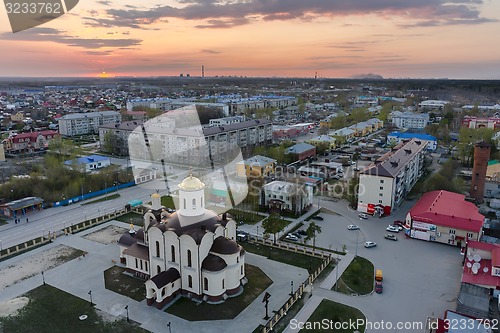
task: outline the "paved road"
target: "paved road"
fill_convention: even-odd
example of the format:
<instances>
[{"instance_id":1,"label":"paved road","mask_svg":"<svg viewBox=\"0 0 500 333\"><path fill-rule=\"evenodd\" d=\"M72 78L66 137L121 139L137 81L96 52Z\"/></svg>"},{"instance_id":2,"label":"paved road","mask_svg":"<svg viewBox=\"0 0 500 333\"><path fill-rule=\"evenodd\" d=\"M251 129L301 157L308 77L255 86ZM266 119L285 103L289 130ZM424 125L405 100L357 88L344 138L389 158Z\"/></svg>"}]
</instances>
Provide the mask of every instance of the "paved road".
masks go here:
<instances>
[{"instance_id":1,"label":"paved road","mask_svg":"<svg viewBox=\"0 0 500 333\"><path fill-rule=\"evenodd\" d=\"M343 215L321 213L325 221L314 221L322 227L322 232L316 239L317 246L324 247L340 248L345 244L349 253L353 254L356 250L356 236L358 240L358 255L370 259L375 267L384 270L384 294L374 294L362 297L353 297L333 292L328 289L315 288L315 295L356 307L364 313L368 320L373 322L382 320L396 324L397 321L412 322L425 322L427 316L440 316L448 309L454 310L460 284L462 257L457 247L406 238L402 233L398 233L398 241L389 241L382 237L388 232L384 229L395 219L403 219L406 214L415 201L407 201L389 217L360 220L357 212L350 209L345 201L334 202L322 200L320 205ZM365 240L375 241L378 245L374 248L366 249L363 245ZM356 224L360 226L360 231L347 231L347 224ZM390 332L423 332L403 329ZM310 315L313 310L305 310ZM303 315L301 319L308 319Z\"/></svg>"}]
</instances>

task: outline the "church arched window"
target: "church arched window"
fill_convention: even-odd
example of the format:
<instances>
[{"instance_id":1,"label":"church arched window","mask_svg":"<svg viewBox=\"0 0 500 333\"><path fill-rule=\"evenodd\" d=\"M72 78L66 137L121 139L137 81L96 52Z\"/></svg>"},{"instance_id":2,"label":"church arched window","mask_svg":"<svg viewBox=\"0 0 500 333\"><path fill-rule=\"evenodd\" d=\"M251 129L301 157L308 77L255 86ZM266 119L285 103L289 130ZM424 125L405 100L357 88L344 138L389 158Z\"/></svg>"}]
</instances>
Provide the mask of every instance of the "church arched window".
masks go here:
<instances>
[{"instance_id":1,"label":"church arched window","mask_svg":"<svg viewBox=\"0 0 500 333\"><path fill-rule=\"evenodd\" d=\"M160 257L160 245L159 241L157 241L155 242L156 250L156 257Z\"/></svg>"},{"instance_id":2,"label":"church arched window","mask_svg":"<svg viewBox=\"0 0 500 333\"><path fill-rule=\"evenodd\" d=\"M161 273L161 268L158 264L157 267L157 274Z\"/></svg>"},{"instance_id":3,"label":"church arched window","mask_svg":"<svg viewBox=\"0 0 500 333\"><path fill-rule=\"evenodd\" d=\"M186 203L186 199L183 199L183 207L185 210L187 206Z\"/></svg>"},{"instance_id":4,"label":"church arched window","mask_svg":"<svg viewBox=\"0 0 500 333\"><path fill-rule=\"evenodd\" d=\"M204 280L204 290L207 290L208 292L208 278L205 277Z\"/></svg>"},{"instance_id":5,"label":"church arched window","mask_svg":"<svg viewBox=\"0 0 500 333\"><path fill-rule=\"evenodd\" d=\"M225 281L226 280L222 279L222 289L225 289Z\"/></svg>"},{"instance_id":6,"label":"church arched window","mask_svg":"<svg viewBox=\"0 0 500 333\"><path fill-rule=\"evenodd\" d=\"M173 245L171 245L171 261L174 262L175 262L175 246Z\"/></svg>"},{"instance_id":7,"label":"church arched window","mask_svg":"<svg viewBox=\"0 0 500 333\"><path fill-rule=\"evenodd\" d=\"M190 275L188 275L188 287L191 288L192 288L192 276Z\"/></svg>"},{"instance_id":8,"label":"church arched window","mask_svg":"<svg viewBox=\"0 0 500 333\"><path fill-rule=\"evenodd\" d=\"M192 201L192 208L195 209L196 209L196 199L193 198Z\"/></svg>"},{"instance_id":9,"label":"church arched window","mask_svg":"<svg viewBox=\"0 0 500 333\"><path fill-rule=\"evenodd\" d=\"M187 263L188 267L192 267L192 259L191 250L187 250Z\"/></svg>"}]
</instances>

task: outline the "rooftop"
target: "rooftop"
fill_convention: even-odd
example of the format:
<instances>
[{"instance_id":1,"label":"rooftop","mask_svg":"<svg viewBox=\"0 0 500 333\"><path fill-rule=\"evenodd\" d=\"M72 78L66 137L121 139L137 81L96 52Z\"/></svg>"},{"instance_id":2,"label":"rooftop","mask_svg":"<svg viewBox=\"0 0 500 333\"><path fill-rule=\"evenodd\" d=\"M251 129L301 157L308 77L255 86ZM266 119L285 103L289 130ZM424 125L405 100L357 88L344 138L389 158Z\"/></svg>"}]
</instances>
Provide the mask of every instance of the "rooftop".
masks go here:
<instances>
[{"instance_id":1,"label":"rooftop","mask_svg":"<svg viewBox=\"0 0 500 333\"><path fill-rule=\"evenodd\" d=\"M479 213L477 207L472 203L465 201L465 195L441 190L425 193L411 209L409 213L414 220L431 223L437 225L469 231L476 232L480 231L484 222L484 216Z\"/></svg>"}]
</instances>

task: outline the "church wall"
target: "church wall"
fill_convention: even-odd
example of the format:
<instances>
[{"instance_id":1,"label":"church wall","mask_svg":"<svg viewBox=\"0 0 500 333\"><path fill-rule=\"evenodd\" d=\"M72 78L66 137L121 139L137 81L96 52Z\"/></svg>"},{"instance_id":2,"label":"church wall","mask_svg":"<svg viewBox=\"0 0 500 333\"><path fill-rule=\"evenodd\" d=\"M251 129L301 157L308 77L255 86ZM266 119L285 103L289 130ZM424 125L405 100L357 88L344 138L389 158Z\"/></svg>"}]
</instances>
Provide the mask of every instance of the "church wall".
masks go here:
<instances>
[{"instance_id":1,"label":"church wall","mask_svg":"<svg viewBox=\"0 0 500 333\"><path fill-rule=\"evenodd\" d=\"M201 266L201 262L199 262L198 253L198 247L194 240L190 236L186 235L180 235L180 245L181 243L180 254L181 261L180 263L181 267L180 274L181 272L183 290L184 289L187 291L196 293L197 294L201 294L200 276L199 267ZM192 251L191 252L191 267L189 267L188 250ZM191 276L191 288L189 285L190 280L189 276Z\"/></svg>"},{"instance_id":2,"label":"church wall","mask_svg":"<svg viewBox=\"0 0 500 333\"><path fill-rule=\"evenodd\" d=\"M234 220L230 219L229 219L225 227L226 227L227 238L234 240L236 240L236 224Z\"/></svg>"},{"instance_id":3,"label":"church wall","mask_svg":"<svg viewBox=\"0 0 500 333\"><path fill-rule=\"evenodd\" d=\"M204 295L213 296L220 296L224 294L226 290L226 274L225 269L218 272L202 271L202 280L203 282L202 287ZM208 290L206 287L205 282L207 282L205 279L209 280L208 281ZM222 282L224 279L224 287L223 289Z\"/></svg>"},{"instance_id":4,"label":"church wall","mask_svg":"<svg viewBox=\"0 0 500 333\"><path fill-rule=\"evenodd\" d=\"M200 265L207 256L208 255L213 244L213 240L215 239L214 233L208 232L203 238L200 244L199 252L200 254Z\"/></svg>"},{"instance_id":5,"label":"church wall","mask_svg":"<svg viewBox=\"0 0 500 333\"><path fill-rule=\"evenodd\" d=\"M162 231L155 227L151 227L148 231L149 243L148 245L151 268L152 276L157 275L157 266L160 266L161 271L166 270L165 263L165 245L163 239ZM159 247L159 257L157 251L157 242Z\"/></svg>"},{"instance_id":6,"label":"church wall","mask_svg":"<svg viewBox=\"0 0 500 333\"><path fill-rule=\"evenodd\" d=\"M225 279L226 289L233 289L239 287L241 278L243 277L240 273L241 266L244 265L244 257L240 257L239 253L227 255L218 254L214 252L214 254L222 258L226 263L228 265L225 270L226 280Z\"/></svg>"}]
</instances>

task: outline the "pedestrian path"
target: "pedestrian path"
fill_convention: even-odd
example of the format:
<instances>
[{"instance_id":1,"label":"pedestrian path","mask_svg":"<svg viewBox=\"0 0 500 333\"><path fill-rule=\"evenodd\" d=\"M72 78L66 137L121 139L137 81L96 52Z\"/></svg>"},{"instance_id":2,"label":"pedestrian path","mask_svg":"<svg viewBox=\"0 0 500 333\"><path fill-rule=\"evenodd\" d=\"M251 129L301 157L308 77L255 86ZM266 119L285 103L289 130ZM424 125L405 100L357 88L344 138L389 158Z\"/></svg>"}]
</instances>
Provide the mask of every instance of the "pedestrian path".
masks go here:
<instances>
[{"instance_id":1,"label":"pedestrian path","mask_svg":"<svg viewBox=\"0 0 500 333\"><path fill-rule=\"evenodd\" d=\"M334 269L325 279L320 285L321 289L317 291L315 295L312 295L299 312L294 318L294 322L297 323L302 322L302 323L306 322L319 305L324 298L325 291L326 292L332 292L327 294L332 295L330 293L339 294L330 291L331 289L342 275L347 268L355 257L353 254L346 254L337 265ZM298 332L299 328L292 325L288 325L286 329L282 332L287 333ZM351 296L344 295L343 296L349 297Z\"/></svg>"}]
</instances>

